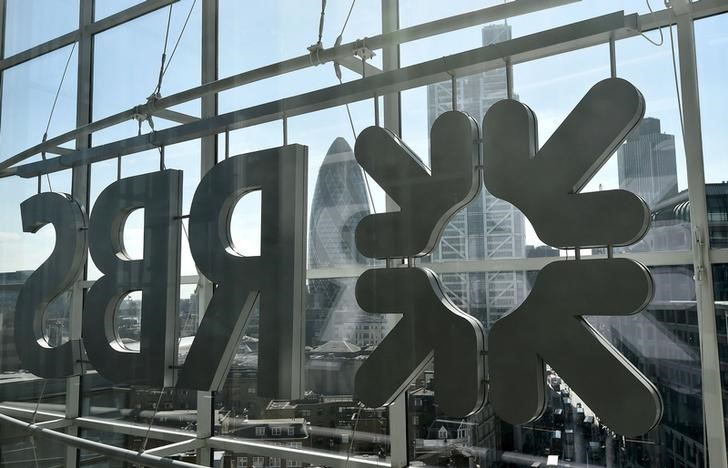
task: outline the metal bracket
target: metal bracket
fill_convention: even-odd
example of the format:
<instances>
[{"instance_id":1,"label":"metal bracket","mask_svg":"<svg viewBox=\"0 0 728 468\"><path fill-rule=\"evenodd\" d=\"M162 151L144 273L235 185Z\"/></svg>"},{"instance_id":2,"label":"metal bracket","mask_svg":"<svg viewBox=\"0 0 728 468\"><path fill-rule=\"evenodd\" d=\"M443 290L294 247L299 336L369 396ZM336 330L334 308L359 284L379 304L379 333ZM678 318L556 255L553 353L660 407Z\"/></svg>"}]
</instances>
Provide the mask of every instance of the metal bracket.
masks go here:
<instances>
[{"instance_id":1,"label":"metal bracket","mask_svg":"<svg viewBox=\"0 0 728 468\"><path fill-rule=\"evenodd\" d=\"M306 48L309 52L309 56L312 65L319 66L322 62L319 56L319 54L324 48L321 42L316 43Z\"/></svg>"},{"instance_id":2,"label":"metal bracket","mask_svg":"<svg viewBox=\"0 0 728 468\"><path fill-rule=\"evenodd\" d=\"M354 55L364 60L368 60L372 58L376 55L373 50L366 46L366 38L364 38L359 41L357 41L356 45L353 51Z\"/></svg>"},{"instance_id":3,"label":"metal bracket","mask_svg":"<svg viewBox=\"0 0 728 468\"><path fill-rule=\"evenodd\" d=\"M706 269L703 260L702 255L694 255L695 261L695 265L694 280L697 282L701 282L705 279L706 273ZM697 226L693 231L693 241L695 245L695 251L699 253L704 246L705 242L703 232Z\"/></svg>"}]
</instances>

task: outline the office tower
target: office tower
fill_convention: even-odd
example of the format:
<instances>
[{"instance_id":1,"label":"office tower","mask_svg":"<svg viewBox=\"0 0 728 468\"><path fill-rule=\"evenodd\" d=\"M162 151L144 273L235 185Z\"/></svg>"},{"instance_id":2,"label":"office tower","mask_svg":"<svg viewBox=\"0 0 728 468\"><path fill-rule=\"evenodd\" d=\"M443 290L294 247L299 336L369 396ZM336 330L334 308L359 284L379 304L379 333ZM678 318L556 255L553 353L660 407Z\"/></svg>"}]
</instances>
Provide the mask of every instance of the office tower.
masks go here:
<instances>
[{"instance_id":1,"label":"office tower","mask_svg":"<svg viewBox=\"0 0 728 468\"><path fill-rule=\"evenodd\" d=\"M643 198L652 210L660 202L678 193L675 145L673 135L662 133L659 119L647 117L628 135L625 142L618 150L618 164L619 184L620 188L634 192Z\"/></svg>"},{"instance_id":2,"label":"office tower","mask_svg":"<svg viewBox=\"0 0 728 468\"><path fill-rule=\"evenodd\" d=\"M354 157L353 151L345 139L339 137L331 145L319 170L311 207L309 234L308 267L313 270L324 268L342 268L353 267L358 272L362 266L371 264L370 260L360 254L355 245L355 229L360 220L372 212L372 205L364 174ZM354 295L356 278L354 274L347 277L318 279L311 279L307 282L309 291L306 322L307 330L306 345L315 346L328 341L349 341L360 346L376 344L382 339L382 317L365 313L358 307Z\"/></svg>"},{"instance_id":3,"label":"office tower","mask_svg":"<svg viewBox=\"0 0 728 468\"><path fill-rule=\"evenodd\" d=\"M525 258L525 222L523 214L510 204L491 195L483 188L480 194L463 210L454 215L445 229L439 242L431 254L431 261L454 261L483 260L489 258ZM486 327L518 305L526 296L526 284L524 272L502 272L450 273L440 275L441 281L447 294L456 305L482 321ZM481 125L484 116L491 105L507 97L506 68L500 68L457 79L457 109L467 113ZM428 129L442 112L452 110L452 87L450 81L428 85ZM482 30L483 46L493 44L512 38L509 24L487 25Z\"/></svg>"}]
</instances>

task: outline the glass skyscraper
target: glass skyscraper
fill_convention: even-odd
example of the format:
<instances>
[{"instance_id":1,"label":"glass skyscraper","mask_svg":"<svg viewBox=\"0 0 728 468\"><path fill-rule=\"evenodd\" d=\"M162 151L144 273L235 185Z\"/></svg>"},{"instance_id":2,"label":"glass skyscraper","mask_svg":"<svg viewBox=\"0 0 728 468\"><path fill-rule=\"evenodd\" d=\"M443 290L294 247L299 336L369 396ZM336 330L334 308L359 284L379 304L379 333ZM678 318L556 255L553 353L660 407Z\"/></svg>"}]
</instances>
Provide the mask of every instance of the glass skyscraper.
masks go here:
<instances>
[{"instance_id":1,"label":"glass skyscraper","mask_svg":"<svg viewBox=\"0 0 728 468\"><path fill-rule=\"evenodd\" d=\"M525 258L525 222L523 214L510 204L494 197L483 187L478 196L465 208L452 217L430 257L432 262L482 260L489 258ZM522 302L526 295L526 278L524 272L508 271L504 272L476 272L448 273L440 275L441 281L447 295L458 307L476 317L487 327ZM506 68L500 68L457 79L457 109L466 112L480 124L490 106L507 97ZM440 114L452 109L452 87L450 81L428 85L428 129ZM488 25L482 29L482 42L485 46L511 39L511 27L506 24Z\"/></svg>"},{"instance_id":2,"label":"glass skyscraper","mask_svg":"<svg viewBox=\"0 0 728 468\"><path fill-rule=\"evenodd\" d=\"M309 228L308 264L310 269L355 267L372 264L370 260L360 255L355 244L355 229L360 220L372 212L372 203L364 174L354 157L353 151L344 138L338 136L330 146L319 170L312 201ZM357 304L354 295L356 277L309 279L308 284L309 295L307 310L307 345L314 346L330 341L347 341L360 346L373 345L381 341L383 334L383 317L364 313Z\"/></svg>"},{"instance_id":3,"label":"glass skyscraper","mask_svg":"<svg viewBox=\"0 0 728 468\"><path fill-rule=\"evenodd\" d=\"M628 190L642 197L652 209L660 202L678 193L675 142L675 136L661 132L660 119L646 117L627 137L625 142L619 149L617 153L619 184L620 188Z\"/></svg>"}]
</instances>

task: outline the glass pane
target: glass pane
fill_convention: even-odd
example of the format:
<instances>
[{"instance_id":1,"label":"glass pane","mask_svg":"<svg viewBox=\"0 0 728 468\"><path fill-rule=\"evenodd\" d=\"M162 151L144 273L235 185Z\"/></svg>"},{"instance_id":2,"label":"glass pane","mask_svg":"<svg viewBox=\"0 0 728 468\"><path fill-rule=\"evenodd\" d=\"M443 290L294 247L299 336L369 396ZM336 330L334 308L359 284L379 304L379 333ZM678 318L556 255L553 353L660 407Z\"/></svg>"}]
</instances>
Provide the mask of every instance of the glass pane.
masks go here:
<instances>
[{"instance_id":1,"label":"glass pane","mask_svg":"<svg viewBox=\"0 0 728 468\"><path fill-rule=\"evenodd\" d=\"M79 13L79 0L10 0L6 2L6 7L4 56L7 57L45 42L72 31L78 29Z\"/></svg>"},{"instance_id":2,"label":"glass pane","mask_svg":"<svg viewBox=\"0 0 728 468\"><path fill-rule=\"evenodd\" d=\"M76 128L77 49L71 45L39 57L11 68L3 72L2 107L2 116L0 120L0 157L4 159L42 142L46 131L49 138Z\"/></svg>"},{"instance_id":3,"label":"glass pane","mask_svg":"<svg viewBox=\"0 0 728 468\"><path fill-rule=\"evenodd\" d=\"M233 0L220 0L219 30L220 76L223 77L310 53L306 48L317 42L321 2L301 3L294 0L284 0L273 2L264 2L251 9L246 3ZM343 43L347 43L363 37L371 37L381 32L381 9L380 2L355 3L350 17L345 25L351 2L327 2L326 7L321 41L323 46L327 48L332 47L338 35L343 32ZM327 63L327 73L334 77L332 67Z\"/></svg>"},{"instance_id":4,"label":"glass pane","mask_svg":"<svg viewBox=\"0 0 728 468\"><path fill-rule=\"evenodd\" d=\"M728 64L728 56L725 45L728 41L728 34L725 29L728 24L728 15L725 14L703 19L695 23L695 34L699 85L704 164L710 235L710 245L714 248L728 248L728 183L728 169L724 156L724 149L728 143L728 125L722 116L728 101L723 84L726 79L726 68Z\"/></svg>"},{"instance_id":5,"label":"glass pane","mask_svg":"<svg viewBox=\"0 0 728 468\"><path fill-rule=\"evenodd\" d=\"M94 5L94 19L97 21L113 14L124 10L130 7L143 2L143 0L95 0Z\"/></svg>"},{"instance_id":6,"label":"glass pane","mask_svg":"<svg viewBox=\"0 0 728 468\"><path fill-rule=\"evenodd\" d=\"M169 15L169 8L163 8L96 35L94 45L93 115L95 120L123 111L144 103L155 93L159 80L161 59L164 51L166 27ZM200 47L201 2L195 3L190 17L185 26L186 19L194 0L181 0L173 5L166 51L165 70L159 92L162 97L199 85L201 56ZM105 138L114 139L121 138L121 134L105 133L117 131L127 137L136 135L138 130L136 122L127 122L104 132ZM176 111L199 116L199 105L192 101L175 107ZM165 128L172 123L152 116L155 129ZM145 121L142 127L144 134L150 130L149 122ZM179 44L173 54L174 47L179 38Z\"/></svg>"},{"instance_id":7,"label":"glass pane","mask_svg":"<svg viewBox=\"0 0 728 468\"><path fill-rule=\"evenodd\" d=\"M308 54L307 47L318 41L317 27L320 15L319 3L304 5L294 1L268 2L252 10L243 3L230 0L221 0L220 5L219 44L219 76L225 77L262 67L277 62ZM360 74L343 66L335 67L328 63L323 66L306 68L280 74L219 93L219 112L223 113L273 101L338 84L337 68L343 81L358 79ZM380 3L354 5L349 22L344 25L351 2L327 2L322 37L322 46L326 48L332 47L343 28L343 43L380 33ZM381 69L381 54L377 53L367 62Z\"/></svg>"},{"instance_id":8,"label":"glass pane","mask_svg":"<svg viewBox=\"0 0 728 468\"><path fill-rule=\"evenodd\" d=\"M550 8L539 3L533 6L544 8L528 14L506 18L507 23L512 27L510 34L513 38L521 37L603 15L623 11L625 15L647 13L652 9L648 2L629 0L592 0L572 2ZM401 46L401 66L406 66L452 54L466 51L489 44L481 43L482 33L482 25L457 30L406 43ZM493 0L467 0L456 2L442 2L435 0L401 0L399 4L400 8L400 26L404 28L488 8L501 6L504 2ZM655 41L660 41L661 34L651 32L646 34ZM659 2L653 2L656 11L664 6Z\"/></svg>"},{"instance_id":9,"label":"glass pane","mask_svg":"<svg viewBox=\"0 0 728 468\"><path fill-rule=\"evenodd\" d=\"M2 437L0 437L0 451L3 455L3 465L12 466L63 466L66 450L66 446L60 442L45 440L41 441L34 438L27 437L25 431L16 429L4 424Z\"/></svg>"}]
</instances>

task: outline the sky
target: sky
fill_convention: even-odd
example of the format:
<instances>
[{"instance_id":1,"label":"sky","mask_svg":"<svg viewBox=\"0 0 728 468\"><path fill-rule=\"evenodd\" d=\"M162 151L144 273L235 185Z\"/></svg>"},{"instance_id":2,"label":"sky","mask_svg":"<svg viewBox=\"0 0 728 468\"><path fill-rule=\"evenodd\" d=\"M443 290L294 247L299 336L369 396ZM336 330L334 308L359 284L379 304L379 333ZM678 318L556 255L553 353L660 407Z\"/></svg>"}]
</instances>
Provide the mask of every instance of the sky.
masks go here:
<instances>
[{"instance_id":1,"label":"sky","mask_svg":"<svg viewBox=\"0 0 728 468\"><path fill-rule=\"evenodd\" d=\"M316 1L245 2L236 0L220 0L220 39L219 76L223 77L307 53L306 48L317 40L320 3ZM66 62L71 59L49 127L49 138L75 127L76 52L71 45L4 72L0 126L0 157L5 158L40 142ZM144 102L156 84L169 9L165 8L95 37L94 121ZM514 91L537 115L541 145L592 85L609 76L608 46L602 45L514 66ZM724 112L728 98L724 88L728 66L728 15L697 21L696 30L706 175L707 182L728 181L724 153L728 137ZM617 42L617 74L635 84L644 94L647 105L646 116L660 118L663 131L676 136L679 189L686 189L686 174L668 30L664 30L662 46L655 46L641 36ZM36 181L13 178L0 181L0 272L37 268L52 250L53 229L49 225L36 234L22 233L18 204L36 192ZM9 55L76 28L78 0L9 0L6 48ZM324 64L224 92L219 95L219 112L226 112L337 84L332 64ZM313 193L318 169L332 140L343 135L353 147L354 136L344 106L290 118L288 141L309 146L309 200ZM627 13L647 13L646 1L584 0L580 2L508 20L516 37L622 9ZM198 0L162 84L162 95L169 95L200 84L200 4ZM481 46L480 26L402 45L402 67ZM427 161L428 145L426 86L402 92L402 138ZM495 1L399 0L402 28L500 3ZM236 207L231 232L242 253L256 253L259 235L259 199L247 195ZM184 209L186 213L200 177L198 142L188 142L165 148L167 166L184 170ZM231 155L282 145L282 126L279 121L230 132ZM358 0L342 37L345 42L380 33L380 0ZM341 31L351 2L342 0L328 0L322 38L323 46L331 47ZM156 150L122 158L123 177L157 170L159 162ZM91 186L92 202L116 177L116 160L93 164ZM143 226L141 213L134 213L126 224L126 244L132 257L142 256L141 233ZM172 49L194 0L180 0L172 9L168 49ZM614 156L584 190L618 188L617 168ZM350 105L355 132L374 124L374 105L369 100ZM127 122L94 135L94 145L137 135L136 122ZM70 170L43 179L43 190L70 191ZM130 6L135 1L97 0L96 19ZM197 273L185 244L181 274ZM199 100L176 107L180 111L199 116ZM375 208L383 210L383 193L374 186ZM541 244L532 229L528 228L527 243ZM344 69L343 81L358 79L356 74ZM171 124L155 118L155 128L165 128ZM381 67L381 54L376 55L371 63ZM648 36L659 43L661 35L652 31ZM92 267L89 278L99 277ZM655 9L663 5L654 0Z\"/></svg>"}]
</instances>

